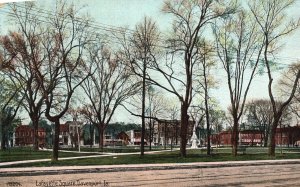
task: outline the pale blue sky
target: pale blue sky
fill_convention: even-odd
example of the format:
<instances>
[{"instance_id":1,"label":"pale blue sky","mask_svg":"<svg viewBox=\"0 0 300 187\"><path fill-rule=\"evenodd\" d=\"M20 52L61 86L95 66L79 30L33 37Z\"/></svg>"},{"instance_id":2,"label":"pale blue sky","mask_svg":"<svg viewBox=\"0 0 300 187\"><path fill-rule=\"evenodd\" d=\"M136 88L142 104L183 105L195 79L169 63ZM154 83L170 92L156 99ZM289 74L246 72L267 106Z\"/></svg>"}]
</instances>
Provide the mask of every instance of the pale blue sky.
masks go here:
<instances>
[{"instance_id":1,"label":"pale blue sky","mask_svg":"<svg viewBox=\"0 0 300 187\"><path fill-rule=\"evenodd\" d=\"M171 18L160 12L160 10L163 4L163 0L74 0L80 5L88 5L82 10L88 12L93 19L100 24L104 24L121 27L127 27L132 28L146 16L152 17L158 23L161 30L165 32L170 28ZM283 63L288 64L299 59L300 49L300 31L297 31L290 37L284 41L284 47L279 55ZM256 77L253 83L252 88L249 93L249 98L268 98L267 89L267 76ZM226 82L222 82L224 74L221 69L216 73L219 80L221 81L219 89L213 91L213 96L217 97L223 109L226 109L229 104L229 96ZM300 17L300 1L297 0L295 5L289 9L289 16L296 18L296 17ZM0 8L0 26L2 26L2 31L6 29L6 26L4 22L5 17ZM55 1L52 0L37 0L47 7ZM125 115L126 117L119 118L113 120L120 121L131 121L134 119Z\"/></svg>"}]
</instances>

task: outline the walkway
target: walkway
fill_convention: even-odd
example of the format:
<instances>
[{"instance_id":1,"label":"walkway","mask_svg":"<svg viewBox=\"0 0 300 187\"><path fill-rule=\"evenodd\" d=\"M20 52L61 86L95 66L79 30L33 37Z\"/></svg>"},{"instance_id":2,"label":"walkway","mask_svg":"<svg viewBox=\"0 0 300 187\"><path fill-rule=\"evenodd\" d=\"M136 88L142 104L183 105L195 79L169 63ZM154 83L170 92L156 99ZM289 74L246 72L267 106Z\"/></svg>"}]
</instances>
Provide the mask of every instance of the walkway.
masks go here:
<instances>
[{"instance_id":1,"label":"walkway","mask_svg":"<svg viewBox=\"0 0 300 187\"><path fill-rule=\"evenodd\" d=\"M138 171L161 170L166 170L183 169L187 170L191 169L212 168L236 167L253 166L257 166L288 165L300 165L300 159L292 159L288 160L270 160L248 161L238 161L216 162L206 162L184 163L177 163L155 164L141 164L119 165L106 165L84 166L66 166L44 167L38 167L16 168L0 168L0 177L19 176L31 176L48 175L65 174L96 173L117 172Z\"/></svg>"}]
</instances>

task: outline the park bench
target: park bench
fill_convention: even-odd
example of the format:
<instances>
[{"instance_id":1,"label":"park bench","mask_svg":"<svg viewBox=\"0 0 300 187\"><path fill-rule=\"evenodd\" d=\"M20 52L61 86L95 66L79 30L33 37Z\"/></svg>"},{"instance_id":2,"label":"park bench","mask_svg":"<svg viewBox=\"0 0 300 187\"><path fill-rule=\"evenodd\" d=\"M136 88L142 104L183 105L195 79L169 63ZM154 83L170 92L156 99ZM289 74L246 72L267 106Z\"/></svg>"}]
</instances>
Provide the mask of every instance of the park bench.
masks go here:
<instances>
[{"instance_id":1,"label":"park bench","mask_svg":"<svg viewBox=\"0 0 300 187\"><path fill-rule=\"evenodd\" d=\"M238 146L237 150L238 154L240 151L240 153L245 154L246 152L246 146Z\"/></svg>"}]
</instances>

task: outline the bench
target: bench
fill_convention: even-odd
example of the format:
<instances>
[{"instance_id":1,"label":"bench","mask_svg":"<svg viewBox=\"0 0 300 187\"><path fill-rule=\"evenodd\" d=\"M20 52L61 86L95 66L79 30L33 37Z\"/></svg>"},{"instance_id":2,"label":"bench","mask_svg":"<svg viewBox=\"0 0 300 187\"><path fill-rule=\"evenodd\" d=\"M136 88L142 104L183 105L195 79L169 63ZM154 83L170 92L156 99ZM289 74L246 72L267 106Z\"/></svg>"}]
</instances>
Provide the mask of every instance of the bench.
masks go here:
<instances>
[{"instance_id":1,"label":"bench","mask_svg":"<svg viewBox=\"0 0 300 187\"><path fill-rule=\"evenodd\" d=\"M242 153L243 154L247 153L246 152L246 146L238 146L237 151L238 152Z\"/></svg>"}]
</instances>

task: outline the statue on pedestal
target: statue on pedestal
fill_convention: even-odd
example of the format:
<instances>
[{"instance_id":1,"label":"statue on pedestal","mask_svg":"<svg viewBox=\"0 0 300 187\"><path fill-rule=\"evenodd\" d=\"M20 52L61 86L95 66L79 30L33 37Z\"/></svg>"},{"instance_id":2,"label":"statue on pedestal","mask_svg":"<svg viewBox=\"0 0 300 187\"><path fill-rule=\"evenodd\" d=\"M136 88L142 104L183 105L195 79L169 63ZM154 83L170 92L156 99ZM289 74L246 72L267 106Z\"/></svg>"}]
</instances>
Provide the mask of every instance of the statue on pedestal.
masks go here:
<instances>
[{"instance_id":1,"label":"statue on pedestal","mask_svg":"<svg viewBox=\"0 0 300 187\"><path fill-rule=\"evenodd\" d=\"M193 129L193 133L191 139L192 144L191 148L193 149L198 148L197 144L198 140L196 133L196 123Z\"/></svg>"}]
</instances>

